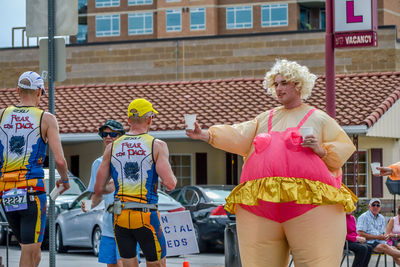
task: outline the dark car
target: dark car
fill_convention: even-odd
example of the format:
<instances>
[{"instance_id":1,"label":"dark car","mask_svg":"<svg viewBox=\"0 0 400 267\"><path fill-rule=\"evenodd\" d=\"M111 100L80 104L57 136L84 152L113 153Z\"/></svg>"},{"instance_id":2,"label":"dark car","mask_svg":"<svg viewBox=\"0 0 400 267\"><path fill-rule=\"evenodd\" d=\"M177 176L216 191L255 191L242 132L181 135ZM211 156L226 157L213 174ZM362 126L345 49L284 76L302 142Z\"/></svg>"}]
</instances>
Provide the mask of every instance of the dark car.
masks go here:
<instances>
[{"instance_id":1,"label":"dark car","mask_svg":"<svg viewBox=\"0 0 400 267\"><path fill-rule=\"evenodd\" d=\"M68 171L68 175L70 180L69 185L70 183L70 188L65 192L61 195L58 196L55 202L56 209L55 210L55 219L61 210L61 204L66 203L71 203L81 194L86 190L86 187L79 177L77 177ZM49 216L46 216L46 225L44 238L42 244L42 248L48 248L49 236ZM50 192L49 185L49 169L44 169L45 175L45 184L47 199L47 210L49 207L49 196ZM60 176L56 169L55 172L55 180L59 180Z\"/></svg>"},{"instance_id":2,"label":"dark car","mask_svg":"<svg viewBox=\"0 0 400 267\"><path fill-rule=\"evenodd\" d=\"M190 211L200 251L204 251L211 246L218 248L223 248L224 242L224 232L225 226L228 220L227 214L224 209L225 199L233 189L234 185L195 185L178 188L170 192L171 196L182 204L186 209Z\"/></svg>"}]
</instances>

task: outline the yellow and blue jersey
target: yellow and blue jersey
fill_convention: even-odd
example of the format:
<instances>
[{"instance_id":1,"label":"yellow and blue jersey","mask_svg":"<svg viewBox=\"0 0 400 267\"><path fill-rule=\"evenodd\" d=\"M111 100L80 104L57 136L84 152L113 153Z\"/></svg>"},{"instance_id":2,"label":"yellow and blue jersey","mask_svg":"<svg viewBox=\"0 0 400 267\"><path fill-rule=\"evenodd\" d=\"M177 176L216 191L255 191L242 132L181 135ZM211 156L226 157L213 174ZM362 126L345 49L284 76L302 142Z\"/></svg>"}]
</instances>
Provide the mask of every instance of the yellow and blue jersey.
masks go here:
<instances>
[{"instance_id":1,"label":"yellow and blue jersey","mask_svg":"<svg viewBox=\"0 0 400 267\"><path fill-rule=\"evenodd\" d=\"M21 107L11 106L5 109L0 120L0 192L14 188L20 188L31 187L35 190L44 191L44 183L43 179L44 175L43 167L43 163L45 159L47 145L41 135L41 123L44 112L36 107Z\"/></svg>"},{"instance_id":2,"label":"yellow and blue jersey","mask_svg":"<svg viewBox=\"0 0 400 267\"><path fill-rule=\"evenodd\" d=\"M157 190L158 184L158 177L155 166L153 155L153 151L154 137L148 134L132 135L126 134L115 140L112 147L110 172L116 188L115 193L122 201L132 201L144 203L158 203L158 198Z\"/></svg>"}]
</instances>

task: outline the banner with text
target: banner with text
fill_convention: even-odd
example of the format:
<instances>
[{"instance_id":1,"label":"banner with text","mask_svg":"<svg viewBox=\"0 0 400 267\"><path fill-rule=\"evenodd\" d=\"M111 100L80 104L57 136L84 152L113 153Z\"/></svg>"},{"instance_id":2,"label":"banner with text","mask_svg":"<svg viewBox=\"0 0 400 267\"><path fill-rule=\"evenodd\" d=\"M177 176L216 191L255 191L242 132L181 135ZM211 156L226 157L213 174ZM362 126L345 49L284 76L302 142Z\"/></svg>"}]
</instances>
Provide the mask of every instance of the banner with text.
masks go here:
<instances>
[{"instance_id":1,"label":"banner with text","mask_svg":"<svg viewBox=\"0 0 400 267\"><path fill-rule=\"evenodd\" d=\"M191 216L189 211L178 212L166 213L160 214L162 228L166 241L167 252L167 256L185 255L186 254L199 253L198 244L196 239L195 232L192 222Z\"/></svg>"}]
</instances>

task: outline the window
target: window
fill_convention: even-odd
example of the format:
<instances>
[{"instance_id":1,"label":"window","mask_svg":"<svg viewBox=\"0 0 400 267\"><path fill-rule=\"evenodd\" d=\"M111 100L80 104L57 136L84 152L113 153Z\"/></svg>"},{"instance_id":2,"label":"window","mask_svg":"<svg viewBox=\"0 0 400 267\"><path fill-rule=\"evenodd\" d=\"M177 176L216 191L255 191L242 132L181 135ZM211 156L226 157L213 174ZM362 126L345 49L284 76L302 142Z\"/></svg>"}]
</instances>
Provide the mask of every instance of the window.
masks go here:
<instances>
[{"instance_id":1,"label":"window","mask_svg":"<svg viewBox=\"0 0 400 267\"><path fill-rule=\"evenodd\" d=\"M300 29L306 30L310 30L311 28L311 12L309 8L301 7L300 10Z\"/></svg>"},{"instance_id":2,"label":"window","mask_svg":"<svg viewBox=\"0 0 400 267\"><path fill-rule=\"evenodd\" d=\"M288 4L274 4L272 5L262 5L261 12L262 27L284 26L288 26Z\"/></svg>"},{"instance_id":3,"label":"window","mask_svg":"<svg viewBox=\"0 0 400 267\"><path fill-rule=\"evenodd\" d=\"M128 0L128 4L129 6L140 5L144 5L153 4L153 0Z\"/></svg>"},{"instance_id":4,"label":"window","mask_svg":"<svg viewBox=\"0 0 400 267\"><path fill-rule=\"evenodd\" d=\"M128 34L130 35L151 34L153 33L153 13L151 12L146 12L142 13L137 13L129 14L128 17Z\"/></svg>"},{"instance_id":5,"label":"window","mask_svg":"<svg viewBox=\"0 0 400 267\"><path fill-rule=\"evenodd\" d=\"M96 16L96 37L117 36L121 35L120 34L120 16L118 15L105 15L103 16Z\"/></svg>"},{"instance_id":6,"label":"window","mask_svg":"<svg viewBox=\"0 0 400 267\"><path fill-rule=\"evenodd\" d=\"M118 0L96 0L96 8L109 7L119 6L120 5L120 1Z\"/></svg>"},{"instance_id":7,"label":"window","mask_svg":"<svg viewBox=\"0 0 400 267\"><path fill-rule=\"evenodd\" d=\"M325 29L326 25L326 14L325 9L320 9L320 29Z\"/></svg>"},{"instance_id":8,"label":"window","mask_svg":"<svg viewBox=\"0 0 400 267\"><path fill-rule=\"evenodd\" d=\"M226 8L226 24L227 29L237 29L252 28L252 7L250 6L240 6L238 7L232 7Z\"/></svg>"},{"instance_id":9,"label":"window","mask_svg":"<svg viewBox=\"0 0 400 267\"><path fill-rule=\"evenodd\" d=\"M170 155L170 157L171 167L177 179L177 187L180 187L191 184L191 155Z\"/></svg>"},{"instance_id":10,"label":"window","mask_svg":"<svg viewBox=\"0 0 400 267\"><path fill-rule=\"evenodd\" d=\"M204 30L205 28L205 8L191 8L190 11L190 29L193 30Z\"/></svg>"},{"instance_id":11,"label":"window","mask_svg":"<svg viewBox=\"0 0 400 267\"><path fill-rule=\"evenodd\" d=\"M182 0L166 0L167 3L172 2L180 2Z\"/></svg>"},{"instance_id":12,"label":"window","mask_svg":"<svg viewBox=\"0 0 400 267\"><path fill-rule=\"evenodd\" d=\"M81 11L83 7L84 8L87 8L87 0L78 0L78 10Z\"/></svg>"},{"instance_id":13,"label":"window","mask_svg":"<svg viewBox=\"0 0 400 267\"><path fill-rule=\"evenodd\" d=\"M79 43L86 43L87 41L87 29L88 29L87 25L82 24L78 24L78 28L77 41Z\"/></svg>"},{"instance_id":14,"label":"window","mask_svg":"<svg viewBox=\"0 0 400 267\"><path fill-rule=\"evenodd\" d=\"M358 151L358 164L356 165L354 163L354 158L352 155L349 159L343 166L343 181L347 187L356 193L356 191L354 179L355 167L357 167L358 171L358 197L367 197L368 195L367 189L368 181L368 170L367 165L368 159L366 151Z\"/></svg>"},{"instance_id":15,"label":"window","mask_svg":"<svg viewBox=\"0 0 400 267\"><path fill-rule=\"evenodd\" d=\"M182 28L181 23L181 10L179 9L176 9L172 10L166 10L166 28L167 32L177 31L181 31Z\"/></svg>"}]
</instances>

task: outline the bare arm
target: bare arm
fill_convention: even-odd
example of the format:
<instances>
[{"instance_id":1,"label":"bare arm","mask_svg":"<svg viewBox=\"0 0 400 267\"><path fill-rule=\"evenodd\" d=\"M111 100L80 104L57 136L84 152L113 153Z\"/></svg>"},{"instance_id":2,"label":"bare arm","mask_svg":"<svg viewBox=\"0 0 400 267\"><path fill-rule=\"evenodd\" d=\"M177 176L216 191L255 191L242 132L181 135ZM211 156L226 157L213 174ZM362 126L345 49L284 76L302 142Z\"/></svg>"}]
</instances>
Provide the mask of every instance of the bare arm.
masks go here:
<instances>
[{"instance_id":1,"label":"bare arm","mask_svg":"<svg viewBox=\"0 0 400 267\"><path fill-rule=\"evenodd\" d=\"M380 240L387 240L389 236L387 235L376 235L368 234L365 232L360 230L356 232L362 237L366 238L366 240L371 240L375 239Z\"/></svg>"},{"instance_id":2,"label":"bare arm","mask_svg":"<svg viewBox=\"0 0 400 267\"><path fill-rule=\"evenodd\" d=\"M107 194L112 193L115 189L113 182L111 187L109 182L110 178L110 170L111 152L112 144L109 144L106 148L103 157L102 161L99 168L97 172L95 185L94 188L94 194L91 199L92 199L92 208L96 206L101 202L103 194Z\"/></svg>"},{"instance_id":3,"label":"bare arm","mask_svg":"<svg viewBox=\"0 0 400 267\"><path fill-rule=\"evenodd\" d=\"M392 218L391 218L388 223L386 227L386 232L384 233L390 237L396 237L396 234L391 233L393 228L394 223L394 219Z\"/></svg>"},{"instance_id":4,"label":"bare arm","mask_svg":"<svg viewBox=\"0 0 400 267\"><path fill-rule=\"evenodd\" d=\"M387 167L377 167L377 170L381 171L380 172L380 176L384 176L391 175L393 174L393 170L391 168Z\"/></svg>"},{"instance_id":5,"label":"bare arm","mask_svg":"<svg viewBox=\"0 0 400 267\"><path fill-rule=\"evenodd\" d=\"M209 138L210 138L208 131L204 130L202 130L197 122L195 122L195 129L193 130L186 130L186 135L192 139L199 140L201 140L205 142L209 142Z\"/></svg>"},{"instance_id":6,"label":"bare arm","mask_svg":"<svg viewBox=\"0 0 400 267\"><path fill-rule=\"evenodd\" d=\"M156 171L159 176L161 180L161 184L167 188L169 190L171 190L175 188L177 181L175 175L174 175L169 162L169 154L168 147L166 143L160 140L156 139L154 143L154 158L156 165Z\"/></svg>"},{"instance_id":7,"label":"bare arm","mask_svg":"<svg viewBox=\"0 0 400 267\"><path fill-rule=\"evenodd\" d=\"M56 186L58 187L63 183L64 189L61 194L69 189L70 185L67 181L69 180L67 170L67 163L64 156L60 138L59 133L59 127L55 116L47 112L45 112L43 116L42 131L42 136L47 140L54 157L56 168L61 177L61 178L56 181Z\"/></svg>"}]
</instances>

